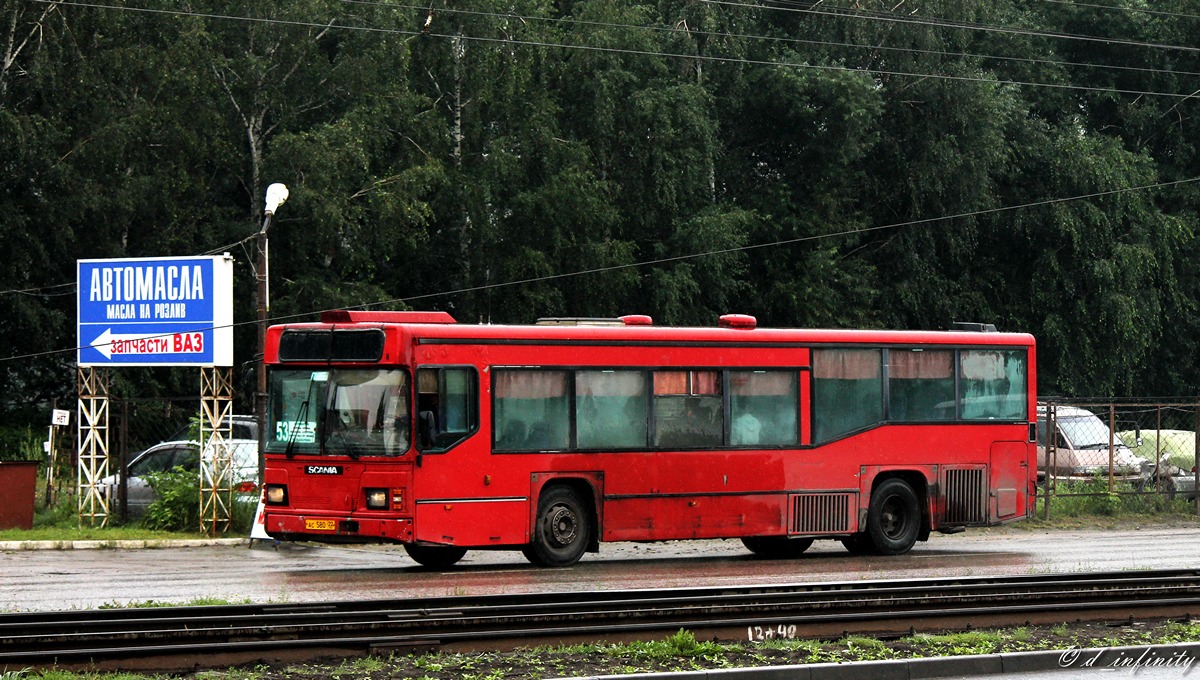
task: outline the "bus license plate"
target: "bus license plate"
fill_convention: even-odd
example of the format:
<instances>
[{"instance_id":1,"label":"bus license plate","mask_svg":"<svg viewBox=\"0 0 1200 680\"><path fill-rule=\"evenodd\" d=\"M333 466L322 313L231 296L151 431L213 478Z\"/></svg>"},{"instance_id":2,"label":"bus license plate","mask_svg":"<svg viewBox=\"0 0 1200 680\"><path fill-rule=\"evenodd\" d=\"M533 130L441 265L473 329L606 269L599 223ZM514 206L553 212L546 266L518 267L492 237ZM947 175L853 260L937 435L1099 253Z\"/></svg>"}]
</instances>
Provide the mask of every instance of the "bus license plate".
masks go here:
<instances>
[{"instance_id":1,"label":"bus license plate","mask_svg":"<svg viewBox=\"0 0 1200 680\"><path fill-rule=\"evenodd\" d=\"M336 530L336 520L314 519L305 519L305 530L331 531Z\"/></svg>"}]
</instances>

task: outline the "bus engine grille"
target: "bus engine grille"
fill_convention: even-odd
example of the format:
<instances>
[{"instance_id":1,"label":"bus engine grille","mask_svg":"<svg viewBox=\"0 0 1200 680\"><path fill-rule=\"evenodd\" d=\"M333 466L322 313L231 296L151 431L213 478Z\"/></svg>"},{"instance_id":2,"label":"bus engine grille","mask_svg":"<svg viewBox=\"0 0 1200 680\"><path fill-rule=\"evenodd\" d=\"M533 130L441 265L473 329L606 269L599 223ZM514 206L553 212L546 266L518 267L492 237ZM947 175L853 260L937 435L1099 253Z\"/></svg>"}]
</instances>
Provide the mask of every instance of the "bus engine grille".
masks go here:
<instances>
[{"instance_id":1,"label":"bus engine grille","mask_svg":"<svg viewBox=\"0 0 1200 680\"><path fill-rule=\"evenodd\" d=\"M987 472L986 468L963 469L949 468L945 470L945 523L950 524L981 524L986 522L987 514L988 488L986 476Z\"/></svg>"},{"instance_id":2,"label":"bus engine grille","mask_svg":"<svg viewBox=\"0 0 1200 680\"><path fill-rule=\"evenodd\" d=\"M798 534L844 533L850 532L850 515L854 493L814 493L812 494L797 494L791 496L791 525L789 533Z\"/></svg>"}]
</instances>

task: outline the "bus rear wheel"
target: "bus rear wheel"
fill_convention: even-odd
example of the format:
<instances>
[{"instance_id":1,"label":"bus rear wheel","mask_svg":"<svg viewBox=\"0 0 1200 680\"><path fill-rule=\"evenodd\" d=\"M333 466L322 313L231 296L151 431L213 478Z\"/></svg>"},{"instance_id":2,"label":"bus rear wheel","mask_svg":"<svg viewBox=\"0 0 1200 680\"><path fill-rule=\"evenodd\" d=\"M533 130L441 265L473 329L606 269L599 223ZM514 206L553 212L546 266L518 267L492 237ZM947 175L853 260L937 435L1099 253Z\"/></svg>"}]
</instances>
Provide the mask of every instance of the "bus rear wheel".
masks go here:
<instances>
[{"instance_id":1,"label":"bus rear wheel","mask_svg":"<svg viewBox=\"0 0 1200 680\"><path fill-rule=\"evenodd\" d=\"M874 549L879 555L898 555L906 553L913 547L920 531L921 515L917 496L909 484L900 479L893 478L883 481L873 492L868 512L867 534Z\"/></svg>"},{"instance_id":2,"label":"bus rear wheel","mask_svg":"<svg viewBox=\"0 0 1200 680\"><path fill-rule=\"evenodd\" d=\"M436 546L412 544L406 543L404 547L409 557L422 566L438 569L447 568L457 563L467 552L466 548L454 546Z\"/></svg>"},{"instance_id":3,"label":"bus rear wheel","mask_svg":"<svg viewBox=\"0 0 1200 680\"><path fill-rule=\"evenodd\" d=\"M579 493L568 487L556 486L545 491L539 500L537 516L531 543L522 550L526 558L535 565L547 567L565 567L576 563L582 556L591 541L593 528L590 513Z\"/></svg>"},{"instance_id":4,"label":"bus rear wheel","mask_svg":"<svg viewBox=\"0 0 1200 680\"><path fill-rule=\"evenodd\" d=\"M741 539L744 546L757 556L774 559L785 559L798 557L806 551L813 543L813 538L791 538L780 536L768 536L766 537L745 537Z\"/></svg>"}]
</instances>

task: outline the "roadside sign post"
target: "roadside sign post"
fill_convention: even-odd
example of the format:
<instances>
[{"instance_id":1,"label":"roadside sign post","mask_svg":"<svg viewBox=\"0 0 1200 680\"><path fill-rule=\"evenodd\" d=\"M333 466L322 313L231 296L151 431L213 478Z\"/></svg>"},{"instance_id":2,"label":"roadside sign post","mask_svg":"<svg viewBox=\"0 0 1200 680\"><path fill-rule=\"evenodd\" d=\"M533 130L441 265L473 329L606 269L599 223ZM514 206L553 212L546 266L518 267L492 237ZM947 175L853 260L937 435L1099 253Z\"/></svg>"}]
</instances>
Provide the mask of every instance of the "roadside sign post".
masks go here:
<instances>
[{"instance_id":1,"label":"roadside sign post","mask_svg":"<svg viewBox=\"0 0 1200 680\"><path fill-rule=\"evenodd\" d=\"M79 374L79 518L89 517L92 526L105 526L111 510L97 483L108 475L108 419L107 368L114 366L193 366L201 368L201 507L213 509L211 526L201 519L201 529L213 534L229 526L228 497L232 494L228 445L232 392L230 375L233 357L232 257L227 253L220 256L77 260L77 359Z\"/></svg>"},{"instance_id":2,"label":"roadside sign post","mask_svg":"<svg viewBox=\"0 0 1200 680\"><path fill-rule=\"evenodd\" d=\"M55 487L58 465L58 461L56 437L56 432L59 427L68 427L70 423L70 411L62 409L53 408L51 422L48 433L48 439L45 443L45 452L48 458L44 499L45 507L50 507L54 499Z\"/></svg>"},{"instance_id":3,"label":"roadside sign post","mask_svg":"<svg viewBox=\"0 0 1200 680\"><path fill-rule=\"evenodd\" d=\"M80 367L119 366L232 366L232 257L227 255L214 257L148 258L121 260L78 260L78 363Z\"/></svg>"}]
</instances>

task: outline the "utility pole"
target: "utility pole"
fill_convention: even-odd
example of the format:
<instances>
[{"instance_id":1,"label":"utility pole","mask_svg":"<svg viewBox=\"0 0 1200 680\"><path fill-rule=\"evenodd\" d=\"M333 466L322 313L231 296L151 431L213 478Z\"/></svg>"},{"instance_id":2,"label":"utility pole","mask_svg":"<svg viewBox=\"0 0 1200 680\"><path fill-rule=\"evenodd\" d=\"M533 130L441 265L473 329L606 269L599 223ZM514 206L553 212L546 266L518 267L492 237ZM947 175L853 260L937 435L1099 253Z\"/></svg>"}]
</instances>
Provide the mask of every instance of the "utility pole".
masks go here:
<instances>
[{"instance_id":1,"label":"utility pole","mask_svg":"<svg viewBox=\"0 0 1200 680\"><path fill-rule=\"evenodd\" d=\"M288 188L283 184L275 183L268 186L266 193L263 223L257 237L257 311L259 360L257 368L257 389L255 397L255 409L258 432L258 466L260 487L265 461L267 387L267 381L265 363L265 347L269 305L269 278L268 233L274 213L288 198Z\"/></svg>"}]
</instances>

